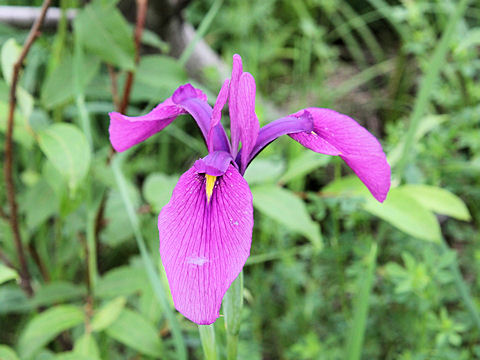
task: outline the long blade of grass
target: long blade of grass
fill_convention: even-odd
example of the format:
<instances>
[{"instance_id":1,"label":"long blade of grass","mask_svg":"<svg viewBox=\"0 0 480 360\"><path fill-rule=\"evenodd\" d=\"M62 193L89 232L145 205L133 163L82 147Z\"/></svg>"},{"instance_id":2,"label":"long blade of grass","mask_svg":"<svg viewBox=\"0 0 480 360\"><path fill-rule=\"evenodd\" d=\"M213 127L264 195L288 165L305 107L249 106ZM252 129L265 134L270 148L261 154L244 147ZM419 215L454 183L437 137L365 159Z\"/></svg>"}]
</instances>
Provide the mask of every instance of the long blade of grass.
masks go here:
<instances>
[{"instance_id":1,"label":"long blade of grass","mask_svg":"<svg viewBox=\"0 0 480 360\"><path fill-rule=\"evenodd\" d=\"M354 305L354 316L352 325L348 334L347 347L347 354L346 359L351 360L360 360L362 353L362 348L366 326L366 322L368 314L370 296L374 281L374 277L376 265L377 253L377 244L373 243L367 258L367 268L365 274L361 277L358 288L359 292Z\"/></svg>"},{"instance_id":2,"label":"long blade of grass","mask_svg":"<svg viewBox=\"0 0 480 360\"><path fill-rule=\"evenodd\" d=\"M177 354L176 358L181 359L187 359L186 347L182 335L179 324L172 309L170 308L166 294L152 260L149 254L142 234L140 228L139 220L128 193L127 184L125 177L121 169L121 165L127 153L116 154L111 165L117 185L129 219L141 256L144 265L150 282L156 296L169 322Z\"/></svg>"},{"instance_id":3,"label":"long blade of grass","mask_svg":"<svg viewBox=\"0 0 480 360\"><path fill-rule=\"evenodd\" d=\"M459 21L462 17L470 0L462 0L457 5L454 13L450 18L439 42L435 48L434 52L429 62L429 66L421 82L420 89L413 108L409 128L405 138L402 154L397 165L397 174L401 177L405 169L407 163L411 158L411 149L414 144L415 136L418 127L424 114L429 102L431 94L435 91L434 87L435 83L439 76L441 69L445 62L448 49L453 37L455 29Z\"/></svg>"},{"instance_id":4,"label":"long blade of grass","mask_svg":"<svg viewBox=\"0 0 480 360\"><path fill-rule=\"evenodd\" d=\"M215 17L223 4L223 0L216 0L211 7L205 16L200 24L192 41L188 45L182 53L179 59L179 64L184 67L193 52L193 51L198 41L203 38L208 29L209 29L212 22Z\"/></svg>"},{"instance_id":5,"label":"long blade of grass","mask_svg":"<svg viewBox=\"0 0 480 360\"><path fill-rule=\"evenodd\" d=\"M209 325L199 325L198 327L204 354L206 360L217 360L216 340L215 335L214 324Z\"/></svg>"}]
</instances>

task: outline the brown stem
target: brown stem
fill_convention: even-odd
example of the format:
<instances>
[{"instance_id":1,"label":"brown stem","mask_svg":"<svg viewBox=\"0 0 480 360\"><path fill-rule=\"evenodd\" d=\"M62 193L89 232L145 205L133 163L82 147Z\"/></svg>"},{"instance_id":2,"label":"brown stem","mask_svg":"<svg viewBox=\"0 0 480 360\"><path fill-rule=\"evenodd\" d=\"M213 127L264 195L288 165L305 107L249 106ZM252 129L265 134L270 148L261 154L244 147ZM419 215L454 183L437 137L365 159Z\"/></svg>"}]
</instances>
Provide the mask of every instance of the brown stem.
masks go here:
<instances>
[{"instance_id":1,"label":"brown stem","mask_svg":"<svg viewBox=\"0 0 480 360\"><path fill-rule=\"evenodd\" d=\"M136 26L134 35L135 41L135 63L138 64L140 57L139 53L140 51L141 36L143 31L148 5L148 0L137 0L137 13ZM124 89L122 101L119 107L117 111L123 114L128 106L130 94L133 83L134 77L134 72L130 70L127 74L127 77Z\"/></svg>"},{"instance_id":2,"label":"brown stem","mask_svg":"<svg viewBox=\"0 0 480 360\"><path fill-rule=\"evenodd\" d=\"M120 108L120 104L118 96L117 75L112 65L107 64L107 66L109 74L111 81L111 86L112 98L115 108L118 109Z\"/></svg>"},{"instance_id":3,"label":"brown stem","mask_svg":"<svg viewBox=\"0 0 480 360\"><path fill-rule=\"evenodd\" d=\"M31 243L30 243L28 247L28 249L31 255L33 260L37 266L43 278L46 283L50 282L50 277L49 273L45 264L42 260L35 246Z\"/></svg>"},{"instance_id":4,"label":"brown stem","mask_svg":"<svg viewBox=\"0 0 480 360\"><path fill-rule=\"evenodd\" d=\"M31 285L31 280L19 229L17 207L15 196L15 190L13 178L13 142L12 138L14 123L14 112L16 105L16 89L20 70L24 60L36 38L38 37L40 28L43 22L51 0L44 0L40 14L33 25L25 42L21 53L14 65L12 79L10 88L9 105L9 109L7 123L7 129L5 137L5 161L4 172L7 194L7 199L10 209L10 213L9 220L12 230L20 266L21 285L24 290L29 296L33 296L33 289Z\"/></svg>"},{"instance_id":5,"label":"brown stem","mask_svg":"<svg viewBox=\"0 0 480 360\"><path fill-rule=\"evenodd\" d=\"M15 270L17 270L13 264L2 250L0 250L0 259L6 266L11 268Z\"/></svg>"}]
</instances>

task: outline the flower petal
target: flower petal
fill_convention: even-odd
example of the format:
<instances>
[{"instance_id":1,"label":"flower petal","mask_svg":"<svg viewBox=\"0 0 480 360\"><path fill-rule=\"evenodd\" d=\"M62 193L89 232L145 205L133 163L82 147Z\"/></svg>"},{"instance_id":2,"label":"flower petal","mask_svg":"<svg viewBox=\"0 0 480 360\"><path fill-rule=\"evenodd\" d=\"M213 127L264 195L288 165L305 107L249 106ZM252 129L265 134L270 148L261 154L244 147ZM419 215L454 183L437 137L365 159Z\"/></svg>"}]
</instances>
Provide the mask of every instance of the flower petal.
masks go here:
<instances>
[{"instance_id":1,"label":"flower petal","mask_svg":"<svg viewBox=\"0 0 480 360\"><path fill-rule=\"evenodd\" d=\"M220 176L224 174L228 168L231 161L233 161L230 153L222 151L215 151L206 156L205 158L197 160L194 164L194 167L197 172L203 174L207 174L213 176Z\"/></svg>"},{"instance_id":2,"label":"flower petal","mask_svg":"<svg viewBox=\"0 0 480 360\"><path fill-rule=\"evenodd\" d=\"M249 156L256 143L260 126L255 111L255 99L256 87L254 77L249 73L243 73L240 79L238 91L237 116L237 124L240 130L240 138L242 145L240 156L241 156L241 173L244 173L249 160Z\"/></svg>"},{"instance_id":3,"label":"flower petal","mask_svg":"<svg viewBox=\"0 0 480 360\"><path fill-rule=\"evenodd\" d=\"M176 309L196 324L211 324L218 318L222 299L229 286L241 271L250 252L253 223L252 195L247 183L231 164L225 174L217 178L216 184L209 203L207 204L205 176L197 173L193 167L181 176L170 201L162 210L159 216L158 223L160 242L160 254L168 279Z\"/></svg>"},{"instance_id":4,"label":"flower petal","mask_svg":"<svg viewBox=\"0 0 480 360\"><path fill-rule=\"evenodd\" d=\"M241 132L240 125L238 121L238 93L240 78L243 73L243 68L241 56L236 53L233 57L233 62L232 73L230 83L229 95L228 99L229 103L230 125L231 148L232 156L235 158L238 152L238 148L240 140Z\"/></svg>"},{"instance_id":5,"label":"flower petal","mask_svg":"<svg viewBox=\"0 0 480 360\"><path fill-rule=\"evenodd\" d=\"M209 145L209 152L213 151L213 141L214 143L213 136L215 127L220 123L223 108L227 102L229 90L229 79L227 79L222 86L216 100L212 113L210 126L209 131L207 144Z\"/></svg>"},{"instance_id":6,"label":"flower petal","mask_svg":"<svg viewBox=\"0 0 480 360\"><path fill-rule=\"evenodd\" d=\"M254 147L250 153L248 162L250 162L270 143L282 135L291 134L302 132L311 132L313 129L313 119L311 115L308 111L304 111L301 116L289 116L275 120L262 127L259 131L258 137Z\"/></svg>"},{"instance_id":7,"label":"flower petal","mask_svg":"<svg viewBox=\"0 0 480 360\"><path fill-rule=\"evenodd\" d=\"M188 110L177 104L173 99L178 98L184 100L191 98L206 104L206 95L198 89L194 89L189 83L178 88L172 96L157 106L149 113L143 116L133 117L126 116L116 112L109 113L110 119L109 131L111 144L115 150L121 152L145 140L151 136L162 130L177 118L180 114L186 114ZM209 125L210 117L204 119L200 118L196 119L201 128L201 122L206 121Z\"/></svg>"},{"instance_id":8,"label":"flower petal","mask_svg":"<svg viewBox=\"0 0 480 360\"><path fill-rule=\"evenodd\" d=\"M294 134L289 134L292 138L313 151L329 155L338 155L348 164L377 200L381 202L385 200L387 194L390 187L390 167L387 162L386 157L380 144L376 138L364 128L351 118L330 109L312 108L307 108L306 110L312 115L314 123L313 132L306 132ZM292 116L299 116L305 110L301 110Z\"/></svg>"}]
</instances>

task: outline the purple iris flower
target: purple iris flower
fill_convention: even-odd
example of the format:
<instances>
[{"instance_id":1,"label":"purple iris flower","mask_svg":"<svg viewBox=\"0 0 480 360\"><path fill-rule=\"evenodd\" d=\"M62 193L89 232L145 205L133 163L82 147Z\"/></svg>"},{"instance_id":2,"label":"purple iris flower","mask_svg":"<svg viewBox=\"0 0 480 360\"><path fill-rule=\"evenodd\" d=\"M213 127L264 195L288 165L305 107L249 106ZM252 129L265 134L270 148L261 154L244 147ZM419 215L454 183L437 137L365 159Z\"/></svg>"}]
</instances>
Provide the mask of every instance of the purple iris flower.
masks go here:
<instances>
[{"instance_id":1,"label":"purple iris flower","mask_svg":"<svg viewBox=\"0 0 480 360\"><path fill-rule=\"evenodd\" d=\"M250 253L253 224L252 194L243 176L248 165L267 145L282 135L288 135L304 146L318 153L340 156L356 174L378 201L384 202L390 186L390 168L380 144L377 139L350 117L329 109L308 108L274 121L260 128L255 111L256 84L252 74L243 71L241 57L234 54L232 76L224 82L212 110L204 93L188 84L179 87L173 95L144 116L130 117L114 112L110 114L110 141L116 151L124 151L162 130L176 119L179 115L189 113L196 121L203 135L209 152L207 156L198 160L180 178L167 205L161 210L158 220L161 259L165 269L176 309L196 324L211 324L218 318L223 296L231 284L241 271ZM227 101L230 115L230 140L227 135L221 122L221 112Z\"/></svg>"}]
</instances>

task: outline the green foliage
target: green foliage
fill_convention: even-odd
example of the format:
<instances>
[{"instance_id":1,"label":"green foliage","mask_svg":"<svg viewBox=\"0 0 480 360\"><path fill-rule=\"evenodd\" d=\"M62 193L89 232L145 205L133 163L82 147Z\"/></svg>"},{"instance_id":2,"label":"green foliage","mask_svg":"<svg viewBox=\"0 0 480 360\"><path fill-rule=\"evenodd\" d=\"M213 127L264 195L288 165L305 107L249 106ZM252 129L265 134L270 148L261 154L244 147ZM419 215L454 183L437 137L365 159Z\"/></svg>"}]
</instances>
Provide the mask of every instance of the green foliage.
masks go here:
<instances>
[{"instance_id":1,"label":"green foliage","mask_svg":"<svg viewBox=\"0 0 480 360\"><path fill-rule=\"evenodd\" d=\"M192 41L180 61L166 54L168 47L180 54L158 34L156 25L143 33L140 61L135 64L134 24L128 22L117 1L93 0L86 6L77 1L61 0L59 6L79 8L72 28L62 21L55 30L45 30L33 45L20 74L14 118L14 174L20 226L35 295L29 299L19 285L20 272L5 265L0 256L0 359L93 359L154 358L169 359L204 358L202 344L209 358L270 359L428 359L451 360L480 358L479 336L480 206L480 112L479 8L467 1L303 0L230 1L204 0L191 2L184 14L206 41L228 65L234 52L242 55L245 69L254 75L258 91L256 110L261 124L308 106L329 107L352 116L380 138L393 170L392 189L383 205L376 202L340 159L304 150L283 136L254 160L245 175L254 195L255 223L251 254L243 273L243 285L237 280L229 292L216 325L200 329L175 312L158 251L157 216L169 199L179 175L207 152L191 117L182 116L158 135L122 155L109 156L108 112L115 111L109 67L115 72L119 97L123 93L127 70L135 73L127 115L141 115L168 97L181 84L193 82L184 64L196 47ZM28 32L0 23L0 148L4 146L12 70ZM18 270L18 258L8 222L0 216L0 250ZM213 104L220 85L218 69L207 69L194 76ZM1 210L8 215L4 178L0 179ZM40 1L8 0L9 5L39 6ZM155 22L154 7L149 9L148 27ZM227 111L221 121L228 126Z\"/></svg>"}]
</instances>

